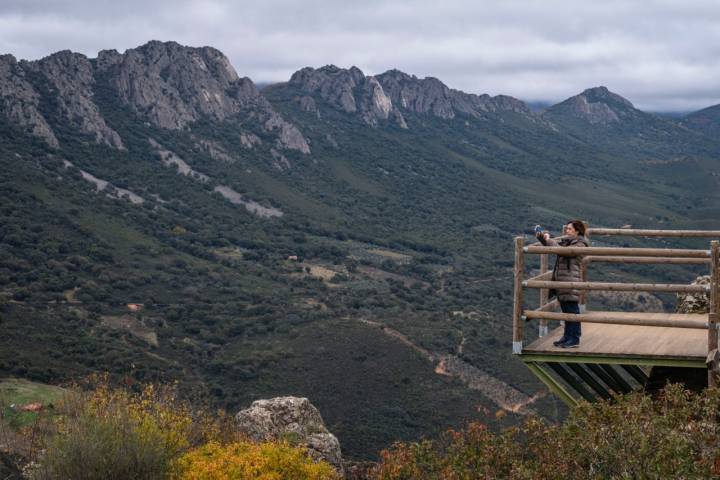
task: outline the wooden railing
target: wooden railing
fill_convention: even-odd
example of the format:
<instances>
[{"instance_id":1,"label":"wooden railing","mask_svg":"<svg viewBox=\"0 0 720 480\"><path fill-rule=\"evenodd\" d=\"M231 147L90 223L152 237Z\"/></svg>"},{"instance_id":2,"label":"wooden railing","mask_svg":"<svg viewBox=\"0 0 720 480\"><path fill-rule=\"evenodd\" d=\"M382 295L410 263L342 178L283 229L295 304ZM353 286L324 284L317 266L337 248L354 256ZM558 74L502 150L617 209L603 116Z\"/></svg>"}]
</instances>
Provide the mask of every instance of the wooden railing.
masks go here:
<instances>
[{"instance_id":1,"label":"wooden railing","mask_svg":"<svg viewBox=\"0 0 720 480\"><path fill-rule=\"evenodd\" d=\"M715 370L719 369L720 357L718 350L718 286L720 279L720 250L717 240L711 240L710 249L621 248L613 247L550 247L537 244L525 246L523 237L515 237L514 295L513 302L513 353L522 354L525 321L540 320L539 336L548 335L548 320L557 320L639 326L708 329L708 366ZM671 314L640 312L586 312L587 292L593 290L692 293L709 293L709 314ZM587 282L587 269L590 264L598 262L628 264L709 264L710 285L600 282ZM588 230L589 236L617 235L653 237L720 237L720 231L612 229L593 228ZM581 282L565 282L553 281L548 259L549 254L564 256L581 256ZM548 301L548 289L571 289L580 291L580 314L569 314L554 312L559 306L558 299ZM524 280L525 258L527 254L540 254L540 274ZM524 309L524 288L540 289L539 307L531 310ZM710 384L715 384L715 376L710 372L709 377Z\"/></svg>"}]
</instances>

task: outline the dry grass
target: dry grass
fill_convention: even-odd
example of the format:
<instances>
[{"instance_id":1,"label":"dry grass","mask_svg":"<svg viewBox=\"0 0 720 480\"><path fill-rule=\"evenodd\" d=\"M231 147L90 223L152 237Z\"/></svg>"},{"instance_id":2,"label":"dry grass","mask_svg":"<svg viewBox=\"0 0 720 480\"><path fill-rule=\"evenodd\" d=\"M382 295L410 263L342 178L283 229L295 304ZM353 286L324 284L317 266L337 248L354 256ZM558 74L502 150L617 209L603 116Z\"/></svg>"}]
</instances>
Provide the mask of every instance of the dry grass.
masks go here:
<instances>
[{"instance_id":1,"label":"dry grass","mask_svg":"<svg viewBox=\"0 0 720 480\"><path fill-rule=\"evenodd\" d=\"M142 322L132 315L120 315L118 316L102 316L101 319L104 326L114 329L119 329L128 331L133 335L145 341L149 344L158 347L158 341L156 332L142 324Z\"/></svg>"},{"instance_id":2,"label":"dry grass","mask_svg":"<svg viewBox=\"0 0 720 480\"><path fill-rule=\"evenodd\" d=\"M308 276L320 279L324 282L328 282L339 273L343 274L347 274L347 269L343 266L336 266L335 269L323 265L307 262L303 262L295 264L303 270L290 275L295 276L306 277Z\"/></svg>"}]
</instances>

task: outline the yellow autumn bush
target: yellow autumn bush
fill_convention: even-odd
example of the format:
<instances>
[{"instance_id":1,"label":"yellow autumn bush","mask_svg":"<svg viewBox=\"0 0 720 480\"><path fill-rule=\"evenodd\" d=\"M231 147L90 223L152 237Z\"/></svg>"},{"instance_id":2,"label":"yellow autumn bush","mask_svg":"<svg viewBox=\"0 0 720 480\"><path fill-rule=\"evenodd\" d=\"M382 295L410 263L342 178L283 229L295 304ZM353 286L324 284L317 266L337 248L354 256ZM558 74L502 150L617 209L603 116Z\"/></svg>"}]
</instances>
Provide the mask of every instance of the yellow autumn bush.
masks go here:
<instances>
[{"instance_id":1,"label":"yellow autumn bush","mask_svg":"<svg viewBox=\"0 0 720 480\"><path fill-rule=\"evenodd\" d=\"M305 449L291 446L284 442L269 442L258 444L247 442L236 442L224 445L214 441L186 453L178 462L178 472L177 480L282 480L286 479L301 480L335 480L340 478L330 465L324 462L315 462L308 457Z\"/></svg>"},{"instance_id":2,"label":"yellow autumn bush","mask_svg":"<svg viewBox=\"0 0 720 480\"><path fill-rule=\"evenodd\" d=\"M88 479L156 479L171 478L176 460L191 448L209 439L218 437L217 422L211 421L207 415L199 415L190 408L189 404L178 399L173 386L146 385L138 393L111 387L107 381L100 381L91 391L74 390L59 403L57 415L38 448L40 452L30 477L45 480L79 478Z\"/></svg>"}]
</instances>

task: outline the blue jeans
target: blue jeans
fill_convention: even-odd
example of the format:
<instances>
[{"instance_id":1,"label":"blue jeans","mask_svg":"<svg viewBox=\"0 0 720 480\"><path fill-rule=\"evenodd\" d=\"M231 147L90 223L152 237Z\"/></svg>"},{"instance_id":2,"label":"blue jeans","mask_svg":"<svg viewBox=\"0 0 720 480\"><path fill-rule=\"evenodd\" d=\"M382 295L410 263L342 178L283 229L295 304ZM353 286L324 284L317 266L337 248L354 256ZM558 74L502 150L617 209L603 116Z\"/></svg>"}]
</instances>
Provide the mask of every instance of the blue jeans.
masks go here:
<instances>
[{"instance_id":1,"label":"blue jeans","mask_svg":"<svg viewBox=\"0 0 720 480\"><path fill-rule=\"evenodd\" d=\"M573 338L579 341L581 334L581 323L579 322L565 321L564 327L564 331L563 335L569 338ZM567 313L580 314L579 303L575 301L560 301L560 305L562 313Z\"/></svg>"}]
</instances>

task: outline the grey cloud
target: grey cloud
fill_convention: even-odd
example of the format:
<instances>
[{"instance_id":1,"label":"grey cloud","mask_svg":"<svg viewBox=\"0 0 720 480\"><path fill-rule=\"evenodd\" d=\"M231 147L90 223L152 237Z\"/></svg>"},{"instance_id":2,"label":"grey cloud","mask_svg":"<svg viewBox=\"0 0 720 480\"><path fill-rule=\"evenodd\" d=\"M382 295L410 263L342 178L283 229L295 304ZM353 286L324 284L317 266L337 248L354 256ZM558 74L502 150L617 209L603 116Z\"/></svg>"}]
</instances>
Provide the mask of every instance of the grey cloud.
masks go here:
<instances>
[{"instance_id":1,"label":"grey cloud","mask_svg":"<svg viewBox=\"0 0 720 480\"><path fill-rule=\"evenodd\" d=\"M650 110L691 110L720 102L720 9L714 1L624 1L586 2L565 0L482 2L450 0L335 2L327 0L272 0L247 2L217 1L154 1L102 1L5 0L0 6L0 52L32 59L66 48L92 56L105 47L121 50L142 44L151 39L170 40L193 46L212 45L227 54L239 73L260 82L287 80L299 68L332 63L347 67L354 65L373 75L395 67L418 76L435 76L452 87L475 93L506 94L529 100L559 101L590 87L602 84L628 98L639 107Z\"/></svg>"}]
</instances>

